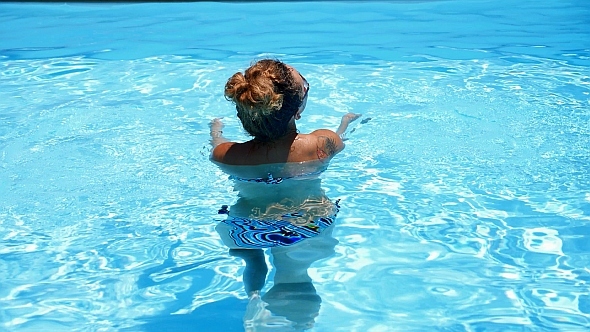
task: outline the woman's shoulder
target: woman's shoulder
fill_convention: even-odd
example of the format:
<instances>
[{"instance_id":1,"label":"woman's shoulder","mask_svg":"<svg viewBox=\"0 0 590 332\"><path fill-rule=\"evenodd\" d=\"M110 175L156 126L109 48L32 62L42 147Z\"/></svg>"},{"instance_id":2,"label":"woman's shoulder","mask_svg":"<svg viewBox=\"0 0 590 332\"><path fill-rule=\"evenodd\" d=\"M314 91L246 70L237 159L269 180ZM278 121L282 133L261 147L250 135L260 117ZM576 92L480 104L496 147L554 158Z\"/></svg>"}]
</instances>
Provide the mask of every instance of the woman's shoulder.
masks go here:
<instances>
[{"instance_id":1,"label":"woman's shoulder","mask_svg":"<svg viewBox=\"0 0 590 332\"><path fill-rule=\"evenodd\" d=\"M315 141L315 152L318 159L330 159L338 153L344 149L344 144L340 136L333 131L326 129L319 129L308 134L313 137L312 141Z\"/></svg>"},{"instance_id":2,"label":"woman's shoulder","mask_svg":"<svg viewBox=\"0 0 590 332\"><path fill-rule=\"evenodd\" d=\"M248 141L246 142L227 142L220 144L213 149L210 158L214 162L231 165L242 165L246 166L251 165L256 165L270 163L264 157L256 143L252 141Z\"/></svg>"},{"instance_id":3,"label":"woman's shoulder","mask_svg":"<svg viewBox=\"0 0 590 332\"><path fill-rule=\"evenodd\" d=\"M232 156L227 152L238 143L232 142L225 142L218 145L212 150L210 159L213 161L220 163L231 163L227 159L228 156Z\"/></svg>"}]
</instances>

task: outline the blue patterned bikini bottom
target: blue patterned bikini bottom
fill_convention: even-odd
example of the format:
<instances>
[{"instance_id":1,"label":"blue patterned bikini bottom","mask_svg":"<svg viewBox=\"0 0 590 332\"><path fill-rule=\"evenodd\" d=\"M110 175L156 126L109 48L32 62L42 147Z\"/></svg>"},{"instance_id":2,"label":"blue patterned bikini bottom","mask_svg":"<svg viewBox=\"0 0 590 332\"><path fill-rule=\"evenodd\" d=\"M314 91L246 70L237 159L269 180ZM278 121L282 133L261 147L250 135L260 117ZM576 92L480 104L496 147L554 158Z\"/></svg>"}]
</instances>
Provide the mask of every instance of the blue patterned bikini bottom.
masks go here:
<instances>
[{"instance_id":1,"label":"blue patterned bikini bottom","mask_svg":"<svg viewBox=\"0 0 590 332\"><path fill-rule=\"evenodd\" d=\"M262 220L230 216L226 205L222 206L218 213L221 214L228 214L227 218L220 223L230 227L225 232L237 247L242 248L264 248L285 246L289 246L299 242L305 239L317 236L334 223L337 214L339 209L339 199L335 203L335 210L333 214L329 216L316 218L305 224L294 224L288 221L289 218L301 217L302 215L298 213L290 213L282 216L283 220Z\"/></svg>"}]
</instances>

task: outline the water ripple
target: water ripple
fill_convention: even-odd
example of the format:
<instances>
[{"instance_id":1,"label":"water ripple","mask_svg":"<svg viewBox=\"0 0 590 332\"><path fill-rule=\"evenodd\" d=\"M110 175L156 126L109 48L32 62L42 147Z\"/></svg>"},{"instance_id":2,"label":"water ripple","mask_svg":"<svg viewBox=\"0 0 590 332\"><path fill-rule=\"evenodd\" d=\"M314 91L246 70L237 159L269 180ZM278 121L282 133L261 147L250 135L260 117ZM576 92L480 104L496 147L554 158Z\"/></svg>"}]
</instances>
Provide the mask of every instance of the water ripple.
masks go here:
<instances>
[{"instance_id":1,"label":"water ripple","mask_svg":"<svg viewBox=\"0 0 590 332\"><path fill-rule=\"evenodd\" d=\"M300 126L302 131L323 127L335 128L344 112L357 110L373 120L355 123L345 149L322 176L327 195L342 202L333 236L339 241L334 256L313 264L309 271L323 306L315 328L341 330L386 329L392 321L402 330L428 329L434 326L450 330L499 329L557 329L582 330L590 324L588 237L590 214L588 154L587 68L549 59L511 55L501 59L451 60L429 56L426 61L335 65L305 64L297 65L315 88ZM208 161L208 120L213 116L224 116L228 138L245 139L232 108L222 97L224 80L248 62L205 61L187 57L166 56L132 60L91 61L82 57L54 60L3 60L11 65L2 67L0 99L9 101L9 111L2 114L0 165L0 196L0 280L0 306L4 307L3 327L10 330L35 329L75 330L90 323L96 330L135 329L145 318L168 318L175 314L193 318L213 313L212 305L232 302L236 312L246 312L242 262L228 253L215 230L218 208L238 199L228 179Z\"/></svg>"}]
</instances>

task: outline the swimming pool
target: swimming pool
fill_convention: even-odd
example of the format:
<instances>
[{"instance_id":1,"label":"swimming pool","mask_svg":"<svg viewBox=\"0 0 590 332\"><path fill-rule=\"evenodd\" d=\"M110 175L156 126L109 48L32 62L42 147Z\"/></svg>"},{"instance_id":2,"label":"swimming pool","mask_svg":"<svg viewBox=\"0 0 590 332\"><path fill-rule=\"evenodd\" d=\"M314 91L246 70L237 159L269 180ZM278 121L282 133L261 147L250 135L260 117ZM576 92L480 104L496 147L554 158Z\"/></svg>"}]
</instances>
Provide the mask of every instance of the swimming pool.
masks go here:
<instances>
[{"instance_id":1,"label":"swimming pool","mask_svg":"<svg viewBox=\"0 0 590 332\"><path fill-rule=\"evenodd\" d=\"M291 330L298 316L314 331L586 331L590 326L590 8L586 0L512 1L470 1L118 4L0 4L0 329L11 331L212 331ZM330 200L340 199L339 216L324 241L311 241L294 257L307 262L313 287L300 290L301 298L279 301L273 312L260 301L248 301L242 278L245 266L241 258L230 255L215 228L221 219L219 207L237 200L230 181L209 161L208 124L211 117L224 116L227 137L246 140L231 105L221 96L226 79L256 58L275 56L297 67L311 85L306 113L299 126L303 132L322 127L335 129L341 116L349 111L363 113L364 123L355 122L345 149L322 176L322 186ZM263 293L270 291L276 272L267 249L269 272Z\"/></svg>"}]
</instances>

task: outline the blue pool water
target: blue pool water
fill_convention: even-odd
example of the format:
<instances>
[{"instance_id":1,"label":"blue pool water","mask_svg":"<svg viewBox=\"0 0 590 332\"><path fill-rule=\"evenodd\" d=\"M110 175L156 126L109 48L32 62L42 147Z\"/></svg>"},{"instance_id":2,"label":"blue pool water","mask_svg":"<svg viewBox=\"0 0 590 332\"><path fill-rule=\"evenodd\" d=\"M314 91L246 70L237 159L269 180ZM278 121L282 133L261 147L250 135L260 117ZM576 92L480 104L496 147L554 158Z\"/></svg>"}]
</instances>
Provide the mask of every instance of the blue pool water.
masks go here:
<instances>
[{"instance_id":1,"label":"blue pool water","mask_svg":"<svg viewBox=\"0 0 590 332\"><path fill-rule=\"evenodd\" d=\"M124 4L0 4L0 331L288 331L307 328L320 331L588 331L590 322L590 4L586 0L508 1L440 1ZM363 113L348 134L347 146L321 177L326 197L341 204L336 222L326 232L293 248L264 251L269 271L260 298L249 300L244 289L244 260L230 253L215 228L224 217L217 213L222 204L232 205L238 199L230 180L209 161L208 123L212 117L224 117L226 135L233 140L246 140L230 103L222 97L225 80L257 58L276 57L295 66L309 81L311 88L306 111L298 126L304 133L321 127L334 129L345 112ZM293 270L307 274L312 282L299 287L278 282Z\"/></svg>"}]
</instances>

